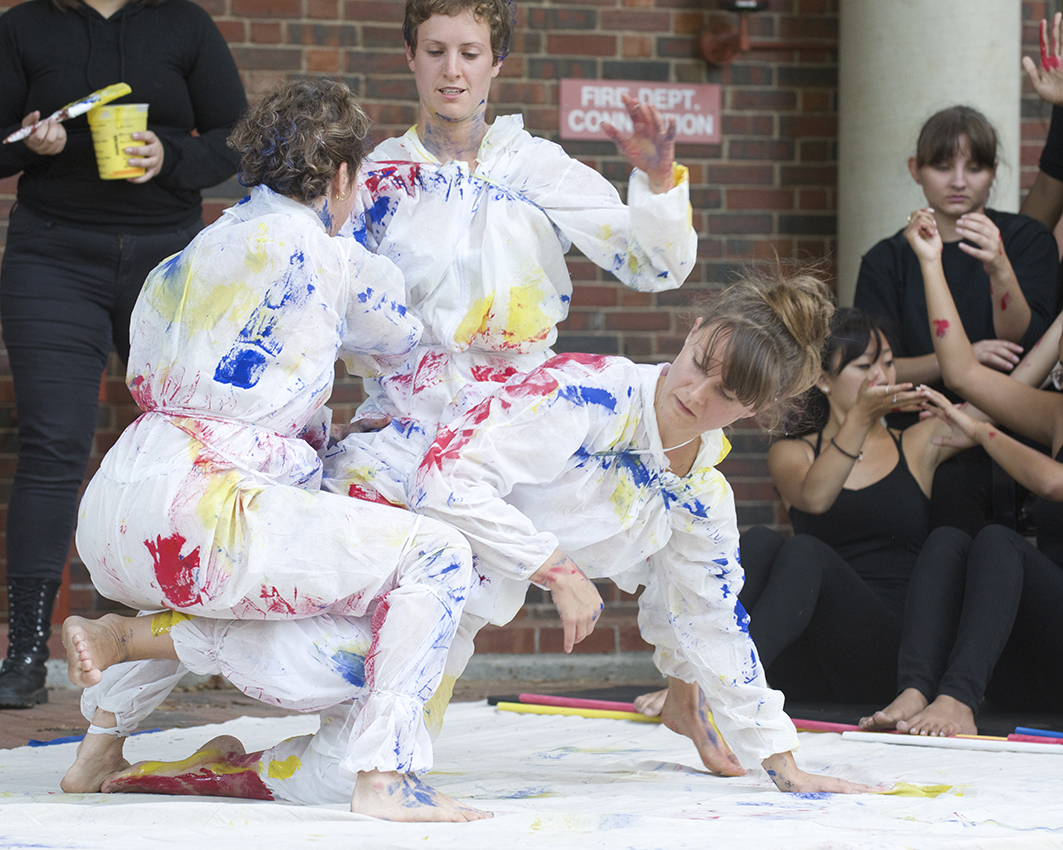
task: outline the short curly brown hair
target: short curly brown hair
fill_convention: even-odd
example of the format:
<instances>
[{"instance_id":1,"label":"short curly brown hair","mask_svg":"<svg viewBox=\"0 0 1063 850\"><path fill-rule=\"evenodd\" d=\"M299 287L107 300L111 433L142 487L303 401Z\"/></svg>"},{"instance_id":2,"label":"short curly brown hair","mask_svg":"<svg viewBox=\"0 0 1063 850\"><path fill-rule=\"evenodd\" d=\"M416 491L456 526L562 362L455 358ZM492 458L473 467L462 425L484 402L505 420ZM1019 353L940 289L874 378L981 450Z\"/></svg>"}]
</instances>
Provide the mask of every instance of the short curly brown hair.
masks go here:
<instances>
[{"instance_id":1,"label":"short curly brown hair","mask_svg":"<svg viewBox=\"0 0 1063 850\"><path fill-rule=\"evenodd\" d=\"M330 182L342 163L346 163L352 176L358 169L366 153L370 119L356 102L349 88L344 84L326 77L291 80L274 89L244 115L229 136L228 145L242 154L240 181L245 186L264 185L278 193L302 202L308 202L327 194Z\"/></svg>"},{"instance_id":2,"label":"short curly brown hair","mask_svg":"<svg viewBox=\"0 0 1063 850\"><path fill-rule=\"evenodd\" d=\"M494 65L508 56L515 19L515 9L512 0L407 0L403 25L404 40L411 53L416 53L418 27L433 15L456 16L468 10L476 20L487 23L490 30Z\"/></svg>"}]
</instances>

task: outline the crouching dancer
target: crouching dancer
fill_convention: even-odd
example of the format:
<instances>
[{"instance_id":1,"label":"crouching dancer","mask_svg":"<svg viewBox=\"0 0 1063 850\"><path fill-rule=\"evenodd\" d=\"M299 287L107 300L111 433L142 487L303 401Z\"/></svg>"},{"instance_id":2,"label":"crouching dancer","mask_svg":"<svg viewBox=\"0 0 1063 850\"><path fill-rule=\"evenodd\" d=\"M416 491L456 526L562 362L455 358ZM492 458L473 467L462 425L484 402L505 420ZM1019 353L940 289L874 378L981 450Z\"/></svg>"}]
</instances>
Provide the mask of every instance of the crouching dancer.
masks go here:
<instances>
[{"instance_id":1,"label":"crouching dancer","mask_svg":"<svg viewBox=\"0 0 1063 850\"><path fill-rule=\"evenodd\" d=\"M388 260L370 254L353 239L335 238L353 203L355 177L365 150L368 121L343 84L317 79L289 82L266 97L235 129L229 143L242 152L242 173L252 193L150 274L134 311L127 382L143 412L108 453L82 500L77 536L78 550L101 594L135 608L167 611L151 617L72 618L63 626L71 680L84 687L115 677L137 695L137 677L161 668L121 662L165 658L163 672L175 673L183 664L207 672L228 670L246 692L280 705L316 711L353 698L342 710L351 723L330 752L356 812L400 820L468 820L486 816L424 786L416 777L431 766L431 740L424 723L424 703L437 688L471 577L470 549L460 534L436 520L322 491L320 452L327 444L334 363L341 353L358 375L380 374L412 349L422 326L405 311L402 276ZM118 706L102 703L91 686L82 702L92 726L61 786L70 793L106 790L109 775L129 767L122 757L123 736L131 731ZM270 771L236 770L214 784L208 793L275 797ZM214 641L209 651L183 637L220 634L233 619L276 637L277 654L264 656L265 641ZM309 642L298 635L342 620L347 640ZM336 696L336 679L350 686Z\"/></svg>"},{"instance_id":2,"label":"crouching dancer","mask_svg":"<svg viewBox=\"0 0 1063 850\"><path fill-rule=\"evenodd\" d=\"M655 646L654 660L663 673L682 683L695 683L711 703L727 745L707 726L696 688L679 729L697 740L702 757L719 772L737 774L760 763L781 791L852 793L877 789L799 770L792 753L798 737L783 709L783 695L767 687L738 594L743 581L732 490L716 467L730 448L722 429L739 418L760 414L770 422L814 381L832 307L824 286L811 276L774 268L745 278L712 298L671 365L638 365L619 357L561 354L525 375L514 376L485 399L455 413L434 435L412 425L403 433L420 442L419 462L404 471L379 462L381 433L351 435L325 458L329 485L345 492L376 494L459 528L471 543L478 571L448 657L441 687L430 703L432 727L473 651L473 636L486 623L506 624L520 609L530 581L548 588L561 615L567 649L591 633L603 606L592 579L607 576L627 592L641 586L639 625L643 636ZM251 757L262 765L285 758L292 741ZM321 760L297 770L323 770ZM175 776L183 776L180 762L169 767Z\"/></svg>"}]
</instances>

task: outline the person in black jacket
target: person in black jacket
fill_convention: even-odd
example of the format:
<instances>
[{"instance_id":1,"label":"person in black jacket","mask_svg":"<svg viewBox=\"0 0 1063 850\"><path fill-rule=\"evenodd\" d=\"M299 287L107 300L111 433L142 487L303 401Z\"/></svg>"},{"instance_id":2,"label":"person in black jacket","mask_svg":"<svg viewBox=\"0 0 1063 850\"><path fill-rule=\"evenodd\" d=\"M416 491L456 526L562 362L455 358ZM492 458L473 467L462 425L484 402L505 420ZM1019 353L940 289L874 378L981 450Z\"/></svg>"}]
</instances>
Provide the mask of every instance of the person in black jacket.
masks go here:
<instances>
[{"instance_id":1,"label":"person in black jacket","mask_svg":"<svg viewBox=\"0 0 1063 850\"><path fill-rule=\"evenodd\" d=\"M0 178L21 172L0 275L0 318L14 383L18 421L18 461L8 509L7 544L10 644L0 675L0 708L27 708L46 701L45 672L51 612L76 519L78 493L93 441L100 379L113 346L124 360L128 354L130 314L147 273L164 258L181 250L202 227L201 191L234 175L239 159L225 144L231 128L248 106L228 45L208 14L190 0L30 0L0 15L0 131L4 136L107 84L126 82L133 92L121 101L148 103L148 130L134 135L139 144L125 149L131 165L145 168L144 175L126 180L100 180L86 117L45 122L25 140L0 146Z\"/></svg>"}]
</instances>

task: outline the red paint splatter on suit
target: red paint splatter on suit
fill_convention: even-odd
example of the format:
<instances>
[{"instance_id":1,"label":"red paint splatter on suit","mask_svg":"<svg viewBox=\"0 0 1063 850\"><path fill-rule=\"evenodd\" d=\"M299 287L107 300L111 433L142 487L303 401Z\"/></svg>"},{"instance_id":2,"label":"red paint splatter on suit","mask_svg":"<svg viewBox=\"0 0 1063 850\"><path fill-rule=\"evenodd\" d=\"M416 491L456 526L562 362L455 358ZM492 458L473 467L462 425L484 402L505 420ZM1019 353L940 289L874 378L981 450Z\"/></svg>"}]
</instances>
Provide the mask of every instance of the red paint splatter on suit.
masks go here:
<instances>
[{"instance_id":1,"label":"red paint splatter on suit","mask_svg":"<svg viewBox=\"0 0 1063 850\"><path fill-rule=\"evenodd\" d=\"M459 460L462 450L476 432L476 427L443 427L423 458L422 466L433 467L441 471L445 462ZM471 422L471 426L477 426L483 423L489 416L492 402L497 399L488 399L473 407L459 422ZM503 400L498 400L500 404L505 404Z\"/></svg>"},{"instance_id":2,"label":"red paint splatter on suit","mask_svg":"<svg viewBox=\"0 0 1063 850\"><path fill-rule=\"evenodd\" d=\"M517 374L517 369L511 364L506 364L501 366L485 365L472 367L470 371L474 380L478 382L487 383L505 383L508 379Z\"/></svg>"},{"instance_id":3,"label":"red paint splatter on suit","mask_svg":"<svg viewBox=\"0 0 1063 850\"><path fill-rule=\"evenodd\" d=\"M296 607L283 598L275 587L266 588L262 587L260 596L266 603L266 610L271 613L289 615L295 615L297 611ZM294 591L298 597L298 591ZM298 599L296 598L295 602L298 604Z\"/></svg>"},{"instance_id":4,"label":"red paint splatter on suit","mask_svg":"<svg viewBox=\"0 0 1063 850\"><path fill-rule=\"evenodd\" d=\"M187 540L177 532L166 538L158 536L155 541L145 540L144 544L153 558L155 578L170 605L177 608L198 605L203 601L203 594L197 583L199 567L199 547L194 548L187 556L182 557L180 553Z\"/></svg>"},{"instance_id":5,"label":"red paint splatter on suit","mask_svg":"<svg viewBox=\"0 0 1063 850\"><path fill-rule=\"evenodd\" d=\"M948 320L942 320L933 320L934 329L936 337L941 338L945 337L949 328L949 324Z\"/></svg>"},{"instance_id":6,"label":"red paint splatter on suit","mask_svg":"<svg viewBox=\"0 0 1063 850\"><path fill-rule=\"evenodd\" d=\"M374 164L374 169L365 173L365 183L366 187L374 199L385 193L390 189L398 189L408 195L412 195L414 186L420 182L421 172L421 164L410 161L382 161Z\"/></svg>"},{"instance_id":7,"label":"red paint splatter on suit","mask_svg":"<svg viewBox=\"0 0 1063 850\"><path fill-rule=\"evenodd\" d=\"M387 594L378 603L373 612L371 619L371 632L372 636L370 648L365 657L364 665L365 677L365 683L368 688L373 689L375 682L375 659L378 651L379 633L388 615L390 604Z\"/></svg>"},{"instance_id":8,"label":"red paint splatter on suit","mask_svg":"<svg viewBox=\"0 0 1063 850\"><path fill-rule=\"evenodd\" d=\"M559 365L569 363L576 363L590 367L597 372L602 372L609 364L609 360L608 356L575 352L556 355L544 365Z\"/></svg>"},{"instance_id":9,"label":"red paint splatter on suit","mask_svg":"<svg viewBox=\"0 0 1063 850\"><path fill-rule=\"evenodd\" d=\"M450 359L449 354L442 352L428 352L421 360L417 366L413 384L413 393L418 394L429 386L439 383L446 373L446 366Z\"/></svg>"},{"instance_id":10,"label":"red paint splatter on suit","mask_svg":"<svg viewBox=\"0 0 1063 850\"><path fill-rule=\"evenodd\" d=\"M385 498L378 492L368 487L357 484L351 484L348 491L349 496L360 500L389 506L390 507L404 507L395 505Z\"/></svg>"}]
</instances>

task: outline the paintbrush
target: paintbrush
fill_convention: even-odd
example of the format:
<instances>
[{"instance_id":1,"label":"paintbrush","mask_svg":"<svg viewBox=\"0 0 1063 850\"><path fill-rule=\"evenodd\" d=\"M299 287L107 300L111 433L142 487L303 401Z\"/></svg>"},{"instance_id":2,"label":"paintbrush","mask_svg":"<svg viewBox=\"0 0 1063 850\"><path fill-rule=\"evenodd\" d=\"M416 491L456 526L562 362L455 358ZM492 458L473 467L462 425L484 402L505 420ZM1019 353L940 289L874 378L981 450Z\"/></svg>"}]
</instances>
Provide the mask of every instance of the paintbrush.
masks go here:
<instances>
[{"instance_id":1,"label":"paintbrush","mask_svg":"<svg viewBox=\"0 0 1063 850\"><path fill-rule=\"evenodd\" d=\"M97 106L108 103L132 92L130 86L123 82L119 82L96 91L63 107L50 115L9 135L3 140L4 144L22 140L30 135L42 124L48 120L61 122L69 118L78 116Z\"/></svg>"}]
</instances>

